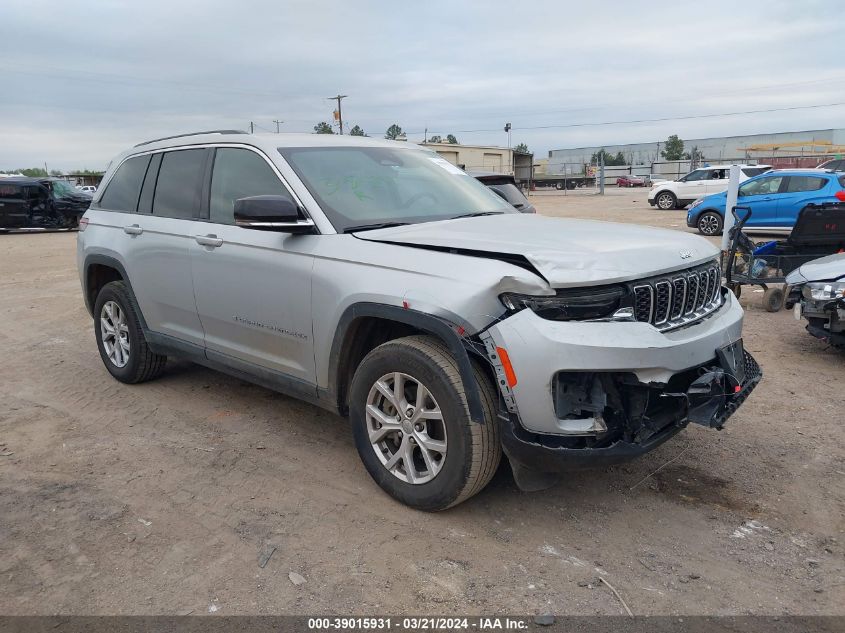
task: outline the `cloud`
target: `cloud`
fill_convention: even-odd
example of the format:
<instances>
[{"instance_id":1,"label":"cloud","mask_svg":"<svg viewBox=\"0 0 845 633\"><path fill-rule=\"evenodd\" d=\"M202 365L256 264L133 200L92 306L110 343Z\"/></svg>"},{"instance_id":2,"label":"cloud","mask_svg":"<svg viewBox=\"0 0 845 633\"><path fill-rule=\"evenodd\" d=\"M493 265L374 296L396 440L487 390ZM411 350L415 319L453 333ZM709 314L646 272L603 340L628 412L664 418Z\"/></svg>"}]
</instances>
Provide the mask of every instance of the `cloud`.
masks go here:
<instances>
[{"instance_id":1,"label":"cloud","mask_svg":"<svg viewBox=\"0 0 845 633\"><path fill-rule=\"evenodd\" d=\"M343 3L322 0L258 1L131 2L82 0L66 4L5 0L0 27L0 170L46 163L53 169L103 168L116 152L141 140L199 129L246 128L251 120L268 131L279 118L285 131L310 131L317 121L330 120L333 103L325 98L342 91L345 122L378 136L395 121L419 141L424 130L443 135L454 131L462 142L505 144L504 122L513 123L513 143L524 141L540 156L552 148L658 140L672 133L693 137L839 126L845 107L657 123L535 130L535 126L667 117L795 106L842 101L845 67L839 48L845 34L845 22L832 18L829 2L710 3L705 4L608 2L581 6L548 1L517 4L501 1L400 3L377 0Z\"/></svg>"}]
</instances>

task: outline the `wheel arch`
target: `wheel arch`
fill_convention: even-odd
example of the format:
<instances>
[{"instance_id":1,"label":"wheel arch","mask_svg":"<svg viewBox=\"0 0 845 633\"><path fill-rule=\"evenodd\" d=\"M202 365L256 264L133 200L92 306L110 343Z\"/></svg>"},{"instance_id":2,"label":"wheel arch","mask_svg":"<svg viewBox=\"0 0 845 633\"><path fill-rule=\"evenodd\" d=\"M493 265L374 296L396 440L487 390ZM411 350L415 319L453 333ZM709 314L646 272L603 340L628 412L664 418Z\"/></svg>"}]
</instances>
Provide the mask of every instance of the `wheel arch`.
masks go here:
<instances>
[{"instance_id":1,"label":"wheel arch","mask_svg":"<svg viewBox=\"0 0 845 633\"><path fill-rule=\"evenodd\" d=\"M82 280L84 300L89 313L93 316L96 299L99 292L107 283L114 281L123 281L129 289L131 297L135 303L135 308L141 323L142 328L146 330L147 326L142 312L139 307L128 275L122 263L115 258L108 255L98 254L90 254L84 259L83 276Z\"/></svg>"},{"instance_id":2,"label":"wheel arch","mask_svg":"<svg viewBox=\"0 0 845 633\"><path fill-rule=\"evenodd\" d=\"M469 352L462 338L450 323L438 317L415 310L382 304L365 302L349 305L339 319L332 343L329 359L329 381L328 390L335 402L338 411L342 414L347 413L349 387L354 373L364 356L377 346L390 340L414 334L429 334L444 342L456 360L465 389L470 416L474 422L483 424L485 419L480 395L476 386Z\"/></svg>"}]
</instances>

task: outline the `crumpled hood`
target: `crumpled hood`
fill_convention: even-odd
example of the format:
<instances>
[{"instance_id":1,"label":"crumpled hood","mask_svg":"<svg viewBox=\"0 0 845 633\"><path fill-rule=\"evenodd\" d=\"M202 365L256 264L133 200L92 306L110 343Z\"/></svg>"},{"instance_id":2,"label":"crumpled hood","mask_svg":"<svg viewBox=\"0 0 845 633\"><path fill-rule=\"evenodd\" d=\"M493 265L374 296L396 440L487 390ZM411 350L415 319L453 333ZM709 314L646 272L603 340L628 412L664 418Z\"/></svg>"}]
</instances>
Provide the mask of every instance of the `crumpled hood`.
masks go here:
<instances>
[{"instance_id":1,"label":"crumpled hood","mask_svg":"<svg viewBox=\"0 0 845 633\"><path fill-rule=\"evenodd\" d=\"M845 254L836 254L823 257L804 264L797 270L789 274L786 279L787 283L791 285L796 285L809 282L822 281L830 281L845 280Z\"/></svg>"},{"instance_id":2,"label":"crumpled hood","mask_svg":"<svg viewBox=\"0 0 845 633\"><path fill-rule=\"evenodd\" d=\"M627 281L690 267L714 259L720 251L705 239L685 232L634 225L513 213L433 222L361 232L356 234L359 239L434 249L456 249L467 255L473 252L522 256L554 287L562 287Z\"/></svg>"}]
</instances>

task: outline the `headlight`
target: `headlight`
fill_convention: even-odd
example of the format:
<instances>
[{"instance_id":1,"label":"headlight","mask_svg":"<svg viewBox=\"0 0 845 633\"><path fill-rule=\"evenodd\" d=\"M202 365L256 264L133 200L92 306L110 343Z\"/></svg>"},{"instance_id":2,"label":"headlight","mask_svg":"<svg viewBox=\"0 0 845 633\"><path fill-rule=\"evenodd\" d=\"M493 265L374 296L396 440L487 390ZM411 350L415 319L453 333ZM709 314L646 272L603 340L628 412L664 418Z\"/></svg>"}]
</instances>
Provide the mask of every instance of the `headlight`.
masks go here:
<instances>
[{"instance_id":1,"label":"headlight","mask_svg":"<svg viewBox=\"0 0 845 633\"><path fill-rule=\"evenodd\" d=\"M528 308L542 318L552 320L561 321L594 319L610 316L618 309L625 292L621 287L600 288L568 290L560 291L554 296L544 297L507 293L500 295L500 300L509 311L514 312Z\"/></svg>"},{"instance_id":2,"label":"headlight","mask_svg":"<svg viewBox=\"0 0 845 633\"><path fill-rule=\"evenodd\" d=\"M829 300L845 298L845 282L815 282L805 284L802 290L802 294L805 299L820 300Z\"/></svg>"}]
</instances>

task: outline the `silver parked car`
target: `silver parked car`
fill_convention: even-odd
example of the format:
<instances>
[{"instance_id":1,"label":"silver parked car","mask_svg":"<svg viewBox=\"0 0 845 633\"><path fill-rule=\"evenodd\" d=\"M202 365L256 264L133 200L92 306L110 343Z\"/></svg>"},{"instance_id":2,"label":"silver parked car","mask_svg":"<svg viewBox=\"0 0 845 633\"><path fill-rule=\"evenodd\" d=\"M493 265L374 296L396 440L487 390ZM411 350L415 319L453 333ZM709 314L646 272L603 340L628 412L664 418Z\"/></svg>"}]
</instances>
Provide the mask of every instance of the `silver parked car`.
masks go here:
<instances>
[{"instance_id":1,"label":"silver parked car","mask_svg":"<svg viewBox=\"0 0 845 633\"><path fill-rule=\"evenodd\" d=\"M761 371L741 343L742 309L721 283L717 249L701 238L681 232L519 213L495 193L431 151L410 144L336 135L253 135L224 131L149 141L116 157L79 228L78 261L85 301L94 318L96 341L106 369L120 382L137 383L159 376L169 355L182 357L295 396L350 418L359 455L375 482L398 500L420 509L439 510L461 503L485 487L505 453L521 488L538 489L549 484L549 473L622 461L644 454L692 422L719 429L759 382Z\"/></svg>"}]
</instances>

